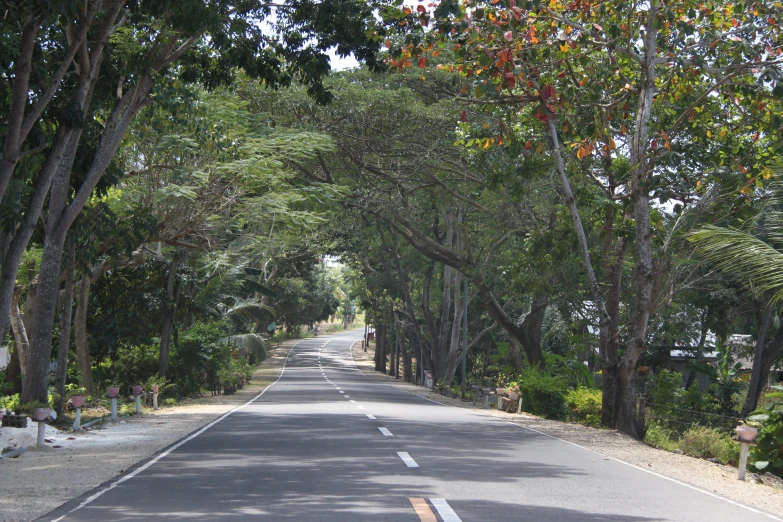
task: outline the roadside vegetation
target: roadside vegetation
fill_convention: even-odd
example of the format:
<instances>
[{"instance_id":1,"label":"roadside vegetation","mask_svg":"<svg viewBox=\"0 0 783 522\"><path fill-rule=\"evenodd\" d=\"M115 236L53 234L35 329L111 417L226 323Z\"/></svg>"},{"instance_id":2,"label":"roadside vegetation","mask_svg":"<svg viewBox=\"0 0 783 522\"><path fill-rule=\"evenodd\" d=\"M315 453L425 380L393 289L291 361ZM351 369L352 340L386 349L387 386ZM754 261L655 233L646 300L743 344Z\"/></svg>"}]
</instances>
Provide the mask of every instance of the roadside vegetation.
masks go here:
<instances>
[{"instance_id":1,"label":"roadside vegetation","mask_svg":"<svg viewBox=\"0 0 783 522\"><path fill-rule=\"evenodd\" d=\"M285 9L256 2L53 2L9 2L4 17L0 74L2 161L0 168L0 327L10 361L0 376L0 407L22 411L34 404L65 410L77 392L104 407L108 387L158 386L162 401L236 391L273 343L365 325L376 341L375 370L423 384L427 377L440 392L452 395L498 387L520 395L524 412L616 430L665 449L735 464L738 445L730 439L738 422L760 429L754 470L783 475L783 413L778 385L783 375L783 149L783 12L776 2L543 2L442 0L432 5L359 0L293 3ZM337 54L358 56L364 66L331 74L325 52L336 45ZM278 33L262 30L257 21L274 19Z\"/></svg>"}]
</instances>

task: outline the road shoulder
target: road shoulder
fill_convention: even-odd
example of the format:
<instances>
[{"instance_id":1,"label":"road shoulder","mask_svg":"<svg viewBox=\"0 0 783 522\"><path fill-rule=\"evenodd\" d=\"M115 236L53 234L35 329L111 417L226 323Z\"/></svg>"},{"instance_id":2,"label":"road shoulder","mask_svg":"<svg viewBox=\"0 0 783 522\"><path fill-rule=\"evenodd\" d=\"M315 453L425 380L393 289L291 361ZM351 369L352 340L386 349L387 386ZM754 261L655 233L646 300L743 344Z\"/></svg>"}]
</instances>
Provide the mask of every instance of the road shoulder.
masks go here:
<instances>
[{"instance_id":1,"label":"road shoulder","mask_svg":"<svg viewBox=\"0 0 783 522\"><path fill-rule=\"evenodd\" d=\"M255 397L278 378L289 350L298 341L292 340L271 348L265 361L254 370L252 382L233 395L208 396L201 399L184 401L172 407L163 408L157 411L147 410L141 415L123 418L121 423L109 423L103 428L75 434L62 431L47 448L31 448L20 458L0 460L0 521L4 522L33 520L69 501L120 475L174 443Z\"/></svg>"}]
</instances>

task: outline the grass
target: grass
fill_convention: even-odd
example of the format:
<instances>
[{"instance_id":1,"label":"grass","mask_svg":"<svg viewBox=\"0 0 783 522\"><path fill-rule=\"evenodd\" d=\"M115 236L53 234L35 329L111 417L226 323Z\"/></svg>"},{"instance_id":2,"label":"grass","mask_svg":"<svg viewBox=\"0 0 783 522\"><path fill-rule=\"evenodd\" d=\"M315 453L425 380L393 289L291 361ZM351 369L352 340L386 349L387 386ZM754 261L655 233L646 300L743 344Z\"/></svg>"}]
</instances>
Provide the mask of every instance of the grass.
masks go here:
<instances>
[{"instance_id":1,"label":"grass","mask_svg":"<svg viewBox=\"0 0 783 522\"><path fill-rule=\"evenodd\" d=\"M699 458L714 458L724 464L736 465L739 459L739 444L731 440L730 436L715 429L702 426L693 426L679 437L675 433L660 426L654 425L649 427L643 441L648 445L671 452L680 451L687 455Z\"/></svg>"}]
</instances>

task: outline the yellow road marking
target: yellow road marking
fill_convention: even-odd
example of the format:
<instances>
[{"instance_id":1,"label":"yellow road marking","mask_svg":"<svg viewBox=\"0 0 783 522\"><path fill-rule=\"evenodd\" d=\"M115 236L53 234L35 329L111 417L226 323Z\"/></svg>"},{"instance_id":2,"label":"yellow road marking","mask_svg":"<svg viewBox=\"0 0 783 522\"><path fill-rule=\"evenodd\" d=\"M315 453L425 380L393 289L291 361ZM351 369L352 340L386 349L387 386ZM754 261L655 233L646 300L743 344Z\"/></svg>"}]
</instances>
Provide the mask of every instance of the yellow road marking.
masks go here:
<instances>
[{"instance_id":1,"label":"yellow road marking","mask_svg":"<svg viewBox=\"0 0 783 522\"><path fill-rule=\"evenodd\" d=\"M437 522L437 519L424 498L409 498L409 500L416 513L419 517L421 522Z\"/></svg>"}]
</instances>

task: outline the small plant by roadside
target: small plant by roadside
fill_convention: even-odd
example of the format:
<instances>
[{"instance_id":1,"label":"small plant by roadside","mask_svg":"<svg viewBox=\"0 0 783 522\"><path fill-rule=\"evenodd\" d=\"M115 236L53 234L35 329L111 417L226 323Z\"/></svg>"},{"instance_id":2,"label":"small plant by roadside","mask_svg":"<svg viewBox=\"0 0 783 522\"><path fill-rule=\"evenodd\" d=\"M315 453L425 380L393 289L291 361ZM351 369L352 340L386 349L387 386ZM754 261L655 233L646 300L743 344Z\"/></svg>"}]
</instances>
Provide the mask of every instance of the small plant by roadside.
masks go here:
<instances>
[{"instance_id":1,"label":"small plant by roadside","mask_svg":"<svg viewBox=\"0 0 783 522\"><path fill-rule=\"evenodd\" d=\"M685 454L701 458L714 458L725 464L736 464L739 459L739 444L731 440L730 436L715 429L702 426L694 426L685 432L679 442L679 447Z\"/></svg>"},{"instance_id":2,"label":"small plant by roadside","mask_svg":"<svg viewBox=\"0 0 783 522\"><path fill-rule=\"evenodd\" d=\"M602 390L580 387L576 389L569 391L566 396L566 402L570 411L571 418L579 423L599 428L601 420L602 400Z\"/></svg>"}]
</instances>

